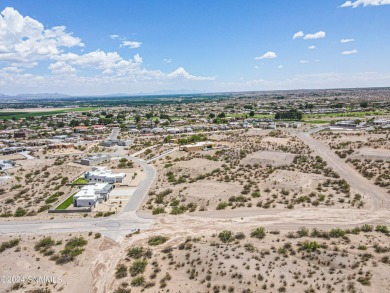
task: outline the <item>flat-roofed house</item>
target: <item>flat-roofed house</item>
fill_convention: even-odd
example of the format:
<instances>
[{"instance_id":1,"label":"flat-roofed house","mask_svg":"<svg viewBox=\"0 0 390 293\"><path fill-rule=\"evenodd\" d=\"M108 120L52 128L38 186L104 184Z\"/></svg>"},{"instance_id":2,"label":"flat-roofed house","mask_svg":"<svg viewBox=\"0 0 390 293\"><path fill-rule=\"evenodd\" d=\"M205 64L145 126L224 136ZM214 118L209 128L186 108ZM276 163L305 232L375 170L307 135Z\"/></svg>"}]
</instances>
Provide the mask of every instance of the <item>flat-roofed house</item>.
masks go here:
<instances>
[{"instance_id":1,"label":"flat-roofed house","mask_svg":"<svg viewBox=\"0 0 390 293\"><path fill-rule=\"evenodd\" d=\"M105 201L109 199L109 194L113 187L111 184L107 183L97 183L99 184L91 185L87 185L81 188L79 192L76 193L73 197L73 203L74 207L93 207L99 202Z\"/></svg>"},{"instance_id":2,"label":"flat-roofed house","mask_svg":"<svg viewBox=\"0 0 390 293\"><path fill-rule=\"evenodd\" d=\"M185 151L188 152L193 152L206 150L210 150L214 148L215 147L215 143L211 142L200 142L196 143L187 145L180 146L179 150Z\"/></svg>"},{"instance_id":3,"label":"flat-roofed house","mask_svg":"<svg viewBox=\"0 0 390 293\"><path fill-rule=\"evenodd\" d=\"M114 174L111 170L109 170L105 167L93 167L91 172L88 172L84 173L84 178L90 181L91 182L98 182L115 184L116 183L122 183L127 174L123 173L118 173Z\"/></svg>"}]
</instances>

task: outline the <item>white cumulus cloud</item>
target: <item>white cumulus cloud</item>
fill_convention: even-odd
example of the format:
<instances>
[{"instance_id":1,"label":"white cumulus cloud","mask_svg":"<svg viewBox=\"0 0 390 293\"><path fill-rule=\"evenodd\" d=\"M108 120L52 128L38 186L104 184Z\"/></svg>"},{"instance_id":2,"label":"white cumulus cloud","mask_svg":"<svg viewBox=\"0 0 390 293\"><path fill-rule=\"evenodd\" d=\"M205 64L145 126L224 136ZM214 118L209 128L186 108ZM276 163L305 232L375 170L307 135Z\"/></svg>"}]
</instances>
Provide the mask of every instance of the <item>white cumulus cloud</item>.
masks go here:
<instances>
[{"instance_id":1,"label":"white cumulus cloud","mask_svg":"<svg viewBox=\"0 0 390 293\"><path fill-rule=\"evenodd\" d=\"M296 32L293 36L293 39L301 38L305 35L304 34L302 31L298 31L300 32Z\"/></svg>"},{"instance_id":2,"label":"white cumulus cloud","mask_svg":"<svg viewBox=\"0 0 390 293\"><path fill-rule=\"evenodd\" d=\"M28 63L32 65L37 61L46 59L58 55L62 52L62 48L80 47L84 46L80 38L72 36L72 33L67 32L65 26L58 26L50 28L45 28L43 24L38 21L33 19L28 16L24 17L12 7L6 7L0 14L0 61L12 63Z\"/></svg>"},{"instance_id":3,"label":"white cumulus cloud","mask_svg":"<svg viewBox=\"0 0 390 293\"><path fill-rule=\"evenodd\" d=\"M352 49L354 50L344 51L340 54L345 55L349 55L356 54L358 51L356 49Z\"/></svg>"},{"instance_id":4,"label":"white cumulus cloud","mask_svg":"<svg viewBox=\"0 0 390 293\"><path fill-rule=\"evenodd\" d=\"M209 77L195 76L188 73L183 67L179 67L174 71L168 74L167 73L167 78L184 78L190 80L199 80L197 81L204 80L213 80L216 78L214 77Z\"/></svg>"},{"instance_id":5,"label":"white cumulus cloud","mask_svg":"<svg viewBox=\"0 0 390 293\"><path fill-rule=\"evenodd\" d=\"M345 39L341 39L340 42L343 43L348 43L356 41L355 40L351 38L347 38Z\"/></svg>"},{"instance_id":6,"label":"white cumulus cloud","mask_svg":"<svg viewBox=\"0 0 390 293\"><path fill-rule=\"evenodd\" d=\"M277 58L277 54L276 53L272 51L269 51L267 52L261 56L257 57L255 57L255 60L270 59L272 59Z\"/></svg>"},{"instance_id":7,"label":"white cumulus cloud","mask_svg":"<svg viewBox=\"0 0 390 293\"><path fill-rule=\"evenodd\" d=\"M309 40L325 38L326 34L324 31L319 31L315 33L311 34L306 34L302 32L304 31L299 31L293 35L293 39L303 38L305 40Z\"/></svg>"},{"instance_id":8,"label":"white cumulus cloud","mask_svg":"<svg viewBox=\"0 0 390 293\"><path fill-rule=\"evenodd\" d=\"M351 7L355 8L361 5L365 6L363 7L370 6L371 6L390 5L390 0L357 0L355 1L347 1L339 7Z\"/></svg>"},{"instance_id":9,"label":"white cumulus cloud","mask_svg":"<svg viewBox=\"0 0 390 293\"><path fill-rule=\"evenodd\" d=\"M307 34L302 38L306 40L317 39L325 38L326 34L324 31L320 31L318 32L317 32L313 34Z\"/></svg>"},{"instance_id":10,"label":"white cumulus cloud","mask_svg":"<svg viewBox=\"0 0 390 293\"><path fill-rule=\"evenodd\" d=\"M308 49L312 50L317 48L315 47L317 46L311 45L313 46L309 46Z\"/></svg>"},{"instance_id":11,"label":"white cumulus cloud","mask_svg":"<svg viewBox=\"0 0 390 293\"><path fill-rule=\"evenodd\" d=\"M143 61L142 57L138 54L135 54L133 58L135 62L141 64Z\"/></svg>"},{"instance_id":12,"label":"white cumulus cloud","mask_svg":"<svg viewBox=\"0 0 390 293\"><path fill-rule=\"evenodd\" d=\"M198 81L213 81L217 77L198 76L191 74L181 67L172 72L164 72L158 69L154 70L147 69L143 64L143 59L140 54L136 54L131 58L125 59L117 52L107 52L99 49L86 52L82 49L78 51L74 48L85 46L81 39L67 31L65 26L46 27L38 21L28 16L23 16L13 8L7 6L0 14L0 90L9 90L15 93L26 91L34 92L49 89L70 91L84 93L98 88L103 91L115 92L120 88L124 91L131 88L135 91L141 91L146 89L167 86L175 88L184 85L189 86ZM120 41L122 47L139 48L143 43L128 40L120 35L109 35L111 39ZM30 69L35 67L48 61L49 65L39 67L39 72L29 73ZM165 59L166 64L172 59ZM44 68L49 72L44 72Z\"/></svg>"},{"instance_id":13,"label":"white cumulus cloud","mask_svg":"<svg viewBox=\"0 0 390 293\"><path fill-rule=\"evenodd\" d=\"M50 64L48 68L55 74L72 74L76 73L76 69L70 65L64 62L59 62L61 61L54 63Z\"/></svg>"},{"instance_id":14,"label":"white cumulus cloud","mask_svg":"<svg viewBox=\"0 0 390 293\"><path fill-rule=\"evenodd\" d=\"M125 40L127 41L122 41L122 42L120 46L121 47L128 47L132 49L138 48L141 47L142 43L141 42L133 41L129 41Z\"/></svg>"}]
</instances>

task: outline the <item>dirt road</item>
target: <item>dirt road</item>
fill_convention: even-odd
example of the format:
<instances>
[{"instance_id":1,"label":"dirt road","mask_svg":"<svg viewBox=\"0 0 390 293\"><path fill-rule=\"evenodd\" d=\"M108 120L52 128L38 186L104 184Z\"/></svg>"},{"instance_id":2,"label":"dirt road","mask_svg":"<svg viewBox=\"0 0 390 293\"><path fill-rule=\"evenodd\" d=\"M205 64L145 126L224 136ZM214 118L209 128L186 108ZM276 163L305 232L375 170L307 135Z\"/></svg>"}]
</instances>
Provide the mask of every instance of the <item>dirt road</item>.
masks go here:
<instances>
[{"instance_id":1,"label":"dirt road","mask_svg":"<svg viewBox=\"0 0 390 293\"><path fill-rule=\"evenodd\" d=\"M380 188L365 178L352 167L346 163L340 158L325 144L311 137L309 133L300 132L296 135L328 163L328 166L332 167L341 177L347 181L354 193L358 193L371 201L366 204L365 208L376 209L386 209L390 207L390 195Z\"/></svg>"}]
</instances>

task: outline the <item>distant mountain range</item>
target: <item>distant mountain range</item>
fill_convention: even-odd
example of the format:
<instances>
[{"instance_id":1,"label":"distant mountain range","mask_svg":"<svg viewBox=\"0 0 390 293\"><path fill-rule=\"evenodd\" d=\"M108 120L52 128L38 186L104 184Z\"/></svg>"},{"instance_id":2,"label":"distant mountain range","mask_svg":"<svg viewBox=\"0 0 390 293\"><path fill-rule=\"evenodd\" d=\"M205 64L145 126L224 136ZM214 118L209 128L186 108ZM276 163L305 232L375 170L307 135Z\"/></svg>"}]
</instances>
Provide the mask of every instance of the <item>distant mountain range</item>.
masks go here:
<instances>
[{"instance_id":1,"label":"distant mountain range","mask_svg":"<svg viewBox=\"0 0 390 293\"><path fill-rule=\"evenodd\" d=\"M57 99L61 98L80 97L115 97L134 96L153 95L186 94L197 94L202 93L202 91L192 90L180 89L182 90L163 90L152 92L147 93L141 92L131 94L127 93L118 93L102 95L70 95L59 93L44 93L32 94L28 93L24 94L10 95L0 94L0 99L11 99L22 100L27 99L25 100L32 99Z\"/></svg>"},{"instance_id":2,"label":"distant mountain range","mask_svg":"<svg viewBox=\"0 0 390 293\"><path fill-rule=\"evenodd\" d=\"M98 98L121 97L134 97L151 96L184 95L204 95L208 94L219 95L244 94L248 96L258 95L259 93L266 94L284 94L289 95L293 94L297 95L312 92L340 92L359 91L386 90L390 89L389 87L376 87L372 88L351 88L329 89L314 89L284 90L262 91L247 91L225 92L209 92L205 91L181 89L179 90L165 90L167 89L151 92L141 92L129 94L130 93L119 93L100 95L70 95L59 93L44 93L32 94L30 93L14 95L10 95L0 94L0 102L4 103L6 99L16 100L23 101L21 100L44 99L55 99L78 98Z\"/></svg>"},{"instance_id":3,"label":"distant mountain range","mask_svg":"<svg viewBox=\"0 0 390 293\"><path fill-rule=\"evenodd\" d=\"M0 94L0 98L3 99L9 98L10 99L31 99L41 98L43 99L48 98L52 98L54 99L59 98L63 98L72 97L69 95L58 93L44 93L34 94L30 94L26 93L28 94L9 95Z\"/></svg>"}]
</instances>

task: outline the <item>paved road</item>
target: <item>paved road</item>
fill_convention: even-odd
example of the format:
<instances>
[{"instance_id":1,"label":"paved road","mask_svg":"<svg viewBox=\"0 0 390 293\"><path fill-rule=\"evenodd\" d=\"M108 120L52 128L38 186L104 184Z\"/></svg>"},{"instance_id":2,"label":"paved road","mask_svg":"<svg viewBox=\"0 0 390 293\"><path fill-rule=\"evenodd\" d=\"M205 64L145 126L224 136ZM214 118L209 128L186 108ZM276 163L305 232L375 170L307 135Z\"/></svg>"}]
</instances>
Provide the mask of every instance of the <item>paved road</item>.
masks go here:
<instances>
[{"instance_id":1,"label":"paved road","mask_svg":"<svg viewBox=\"0 0 390 293\"><path fill-rule=\"evenodd\" d=\"M156 172L153 166L149 164L143 160L130 156L126 156L126 158L130 159L137 163L141 165L144 170L145 174L144 178L139 185L124 208L122 209L121 214L129 212L133 212L137 211L145 197L146 197L151 186L156 176Z\"/></svg>"},{"instance_id":2,"label":"paved road","mask_svg":"<svg viewBox=\"0 0 390 293\"><path fill-rule=\"evenodd\" d=\"M118 217L100 218L64 219L44 221L22 221L0 222L0 234L36 234L65 233L88 232L88 231L99 232L106 236L116 240L136 229L145 229L150 227L152 223L152 219L145 219L141 218L134 212L129 212Z\"/></svg>"},{"instance_id":3,"label":"paved road","mask_svg":"<svg viewBox=\"0 0 390 293\"><path fill-rule=\"evenodd\" d=\"M120 128L116 127L114 128L113 128L111 133L109 137L109 140L116 140L119 134L120 130Z\"/></svg>"},{"instance_id":4,"label":"paved road","mask_svg":"<svg viewBox=\"0 0 390 293\"><path fill-rule=\"evenodd\" d=\"M351 187L355 192L365 196L371 198L372 202L372 209L384 209L390 207L390 195L380 188L365 178L359 173L351 166L346 163L333 152L329 147L329 146L314 138L310 136L310 133L303 133L301 132L296 135L309 146L327 162L328 166L332 167L341 177L346 180Z\"/></svg>"},{"instance_id":5,"label":"paved road","mask_svg":"<svg viewBox=\"0 0 390 293\"><path fill-rule=\"evenodd\" d=\"M28 160L32 160L36 158L28 154L28 152L20 152L19 154L23 156Z\"/></svg>"},{"instance_id":6,"label":"paved road","mask_svg":"<svg viewBox=\"0 0 390 293\"><path fill-rule=\"evenodd\" d=\"M168 155L180 149L178 148L180 147L175 147L177 148L174 148L159 155L147 161L147 163L151 163L152 162Z\"/></svg>"}]
</instances>

